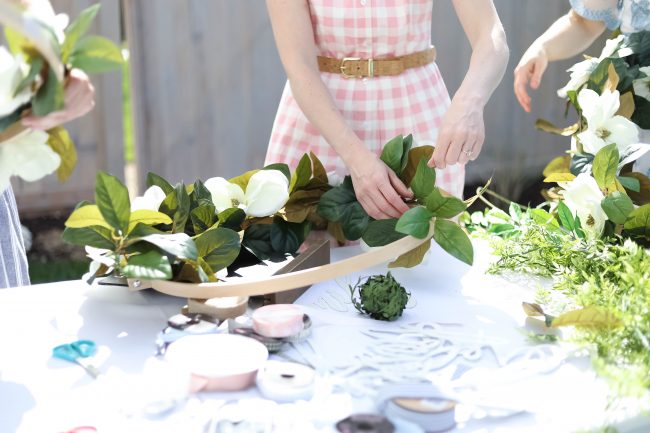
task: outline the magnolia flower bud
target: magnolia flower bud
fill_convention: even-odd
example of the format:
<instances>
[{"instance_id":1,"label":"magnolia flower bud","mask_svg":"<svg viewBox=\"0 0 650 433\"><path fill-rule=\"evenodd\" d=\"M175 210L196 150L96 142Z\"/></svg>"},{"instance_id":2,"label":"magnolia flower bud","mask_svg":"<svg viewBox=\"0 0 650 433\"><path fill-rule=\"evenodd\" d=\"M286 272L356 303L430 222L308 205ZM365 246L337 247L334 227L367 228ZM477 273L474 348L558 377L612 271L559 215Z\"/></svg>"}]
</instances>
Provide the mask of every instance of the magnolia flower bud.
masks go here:
<instances>
[{"instance_id":1,"label":"magnolia flower bud","mask_svg":"<svg viewBox=\"0 0 650 433\"><path fill-rule=\"evenodd\" d=\"M600 189L595 179L587 173L581 173L574 180L561 184L565 189L563 193L564 202L571 211L573 215L579 217L582 228L590 239L598 238L602 233L607 217L601 205L604 195Z\"/></svg>"},{"instance_id":2,"label":"magnolia flower bud","mask_svg":"<svg viewBox=\"0 0 650 433\"><path fill-rule=\"evenodd\" d=\"M273 215L284 207L289 197L289 183L287 178L281 171L275 170L260 170L250 178L245 194L246 214L253 217L264 217Z\"/></svg>"},{"instance_id":3,"label":"magnolia flower bud","mask_svg":"<svg viewBox=\"0 0 650 433\"><path fill-rule=\"evenodd\" d=\"M162 202L163 202L166 197L166 195L162 189L158 185L154 185L149 187L142 196L137 197L132 201L131 206L131 211L142 210L147 210L158 211Z\"/></svg>"},{"instance_id":4,"label":"magnolia flower bud","mask_svg":"<svg viewBox=\"0 0 650 433\"><path fill-rule=\"evenodd\" d=\"M205 181L204 186L210 191L212 200L218 214L219 213L230 208L237 207L245 201L244 193L239 185L232 183L221 177L214 177Z\"/></svg>"}]
</instances>

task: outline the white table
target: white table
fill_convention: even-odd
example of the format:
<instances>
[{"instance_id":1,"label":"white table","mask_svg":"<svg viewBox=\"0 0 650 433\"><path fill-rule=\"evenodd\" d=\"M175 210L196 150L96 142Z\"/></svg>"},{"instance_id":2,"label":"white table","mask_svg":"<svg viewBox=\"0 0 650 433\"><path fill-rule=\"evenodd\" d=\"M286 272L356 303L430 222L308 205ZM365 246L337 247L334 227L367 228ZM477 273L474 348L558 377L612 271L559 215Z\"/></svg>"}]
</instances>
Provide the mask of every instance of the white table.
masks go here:
<instances>
[{"instance_id":1,"label":"white table","mask_svg":"<svg viewBox=\"0 0 650 433\"><path fill-rule=\"evenodd\" d=\"M146 360L153 356L155 335L164 327L168 317L176 313L185 300L165 296L151 291L133 292L114 286L89 286L75 281L0 290L0 433L27 432L59 432L81 425L109 426L101 416L112 417L111 410L133 396L124 384L142 375ZM466 370L476 367L488 368L495 375L513 353L529 346L523 329L527 320L521 308L521 301L532 301L536 283L522 278L522 284L483 274L488 254L479 254L473 269L456 261L434 246L425 263L412 270L397 269L392 273L413 295L414 303L397 322L388 324L361 318L351 305L341 302L346 296L345 284L356 282L357 275L316 285L298 299L314 320L314 333L310 343L315 352L288 350L286 356L301 357L321 369L352 360L365 343L360 331L390 329L411 323L437 323L493 349L484 349L476 363L458 358L441 371L441 375L462 364ZM619 421L619 432L647 432L650 420L635 416L635 410L606 412L607 387L590 369L588 359L570 357L547 372L525 375L514 383L502 385L502 389L530 411L503 418L475 418L478 412L459 406L457 432L506 433L545 432L571 432L606 419ZM95 340L100 347L95 361L106 376L101 382L94 382L80 367L51 358L52 347L79 338ZM258 396L255 389L234 395L204 394L191 400L189 409L200 415L203 406L208 410L212 402ZM341 413L372 409L372 400L354 398L337 391L336 410ZM145 423L153 431L180 431L169 417ZM358 246L333 250L334 261L358 252ZM362 275L386 272L385 266L363 271ZM145 431L143 425L134 425L121 431ZM114 431L106 427L99 432Z\"/></svg>"}]
</instances>

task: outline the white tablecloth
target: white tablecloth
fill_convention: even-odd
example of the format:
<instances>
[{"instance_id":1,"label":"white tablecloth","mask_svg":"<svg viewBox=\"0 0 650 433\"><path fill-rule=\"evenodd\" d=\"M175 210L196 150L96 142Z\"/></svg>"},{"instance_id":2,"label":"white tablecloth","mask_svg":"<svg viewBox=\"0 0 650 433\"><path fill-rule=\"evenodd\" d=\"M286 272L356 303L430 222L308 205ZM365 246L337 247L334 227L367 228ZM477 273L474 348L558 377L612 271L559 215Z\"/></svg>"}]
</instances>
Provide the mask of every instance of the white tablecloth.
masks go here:
<instances>
[{"instance_id":1,"label":"white tablecloth","mask_svg":"<svg viewBox=\"0 0 650 433\"><path fill-rule=\"evenodd\" d=\"M520 404L527 412L505 417L490 417L468 405L458 407L456 432L506 433L569 432L609 421L618 421L620 433L650 431L649 420L635 416L637 409L607 411L608 387L590 370L589 358L570 356L554 365L531 363L534 368L518 371L517 380L504 381L499 372L511 372L518 354L532 346L527 339L526 318L521 307L521 301L532 301L536 282L523 278L520 283L483 274L488 254L479 254L473 269L456 261L434 246L425 263L411 270L397 269L392 273L412 294L413 299L401 319L392 323L383 323L361 317L348 302L347 284L356 282L356 278L386 271L385 266L314 286L298 300L315 322L309 344L285 351L286 356L314 365L319 372L334 371L357 358L373 340L362 331L391 331L410 324L435 323L463 344L482 348L478 360L472 361L459 356L441 370L438 379L462 372L479 374L482 379L492 378L495 398ZM115 410L149 383L129 390L127 384L142 376L146 361L153 356L155 335L165 326L167 318L178 312L185 300L166 296L152 291L130 292L125 288L110 286L89 286L75 281L1 290L0 297L0 433L27 432L61 432L79 425L96 425L101 432L112 431L106 418L115 420ZM52 347L77 339L92 339L100 346L94 362L106 374L95 383L79 366L51 358ZM334 375L328 388L339 398L330 400L338 415L374 409L371 398L346 395L345 383L337 385ZM259 397L255 389L232 395L204 394L190 400L184 409L200 416L211 410L210 404L227 400ZM153 431L193 431L184 420L186 428L172 427L182 416L179 409L177 414L146 421ZM334 261L359 252L358 247L336 249L332 253ZM120 431L136 431L135 424ZM564 357L568 350L555 351Z\"/></svg>"}]
</instances>

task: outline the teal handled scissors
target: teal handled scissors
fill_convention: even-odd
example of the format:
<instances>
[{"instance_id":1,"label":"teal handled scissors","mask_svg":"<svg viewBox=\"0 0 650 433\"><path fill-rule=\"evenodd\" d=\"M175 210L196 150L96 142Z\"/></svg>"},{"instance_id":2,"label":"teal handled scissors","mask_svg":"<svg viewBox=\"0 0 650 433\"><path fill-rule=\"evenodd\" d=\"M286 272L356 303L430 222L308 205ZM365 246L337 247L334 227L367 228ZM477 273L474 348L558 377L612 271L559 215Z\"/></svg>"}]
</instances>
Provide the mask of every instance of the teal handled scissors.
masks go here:
<instances>
[{"instance_id":1,"label":"teal handled scissors","mask_svg":"<svg viewBox=\"0 0 650 433\"><path fill-rule=\"evenodd\" d=\"M89 363L84 359L94 355L96 351L96 343L90 340L79 340L72 343L56 346L53 350L53 357L71 362L76 363L85 369L93 378L97 378L100 373L98 369Z\"/></svg>"}]
</instances>

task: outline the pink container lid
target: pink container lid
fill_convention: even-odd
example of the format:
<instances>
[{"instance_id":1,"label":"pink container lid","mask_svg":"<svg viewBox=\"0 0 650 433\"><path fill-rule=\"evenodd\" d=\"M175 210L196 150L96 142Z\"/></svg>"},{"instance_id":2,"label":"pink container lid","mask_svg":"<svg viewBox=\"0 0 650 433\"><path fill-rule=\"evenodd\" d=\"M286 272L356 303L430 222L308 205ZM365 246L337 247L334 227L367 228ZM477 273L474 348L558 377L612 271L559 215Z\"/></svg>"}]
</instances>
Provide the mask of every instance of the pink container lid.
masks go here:
<instances>
[{"instance_id":1,"label":"pink container lid","mask_svg":"<svg viewBox=\"0 0 650 433\"><path fill-rule=\"evenodd\" d=\"M269 305L261 307L254 311L252 318L253 320L253 329L259 334L266 337L277 338L283 338L295 335L302 331L304 326L303 320L304 312L300 307L290 304L278 304L274 305Z\"/></svg>"}]
</instances>

